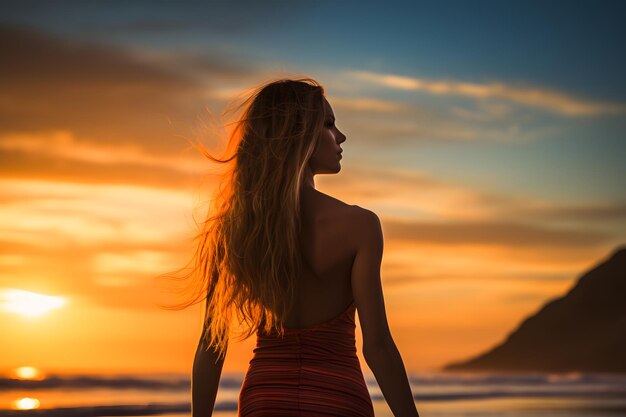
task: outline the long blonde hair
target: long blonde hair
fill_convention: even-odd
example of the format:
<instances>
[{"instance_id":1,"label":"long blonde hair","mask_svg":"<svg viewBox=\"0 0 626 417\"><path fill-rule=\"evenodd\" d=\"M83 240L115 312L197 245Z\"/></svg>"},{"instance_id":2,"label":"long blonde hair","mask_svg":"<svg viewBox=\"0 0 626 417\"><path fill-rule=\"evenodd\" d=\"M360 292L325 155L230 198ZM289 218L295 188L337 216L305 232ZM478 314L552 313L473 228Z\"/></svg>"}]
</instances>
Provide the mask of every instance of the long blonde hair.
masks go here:
<instances>
[{"instance_id":1,"label":"long blonde hair","mask_svg":"<svg viewBox=\"0 0 626 417\"><path fill-rule=\"evenodd\" d=\"M183 309L206 299L203 338L208 351L210 346L223 357L226 351L233 308L243 326L242 339L248 339L260 326L266 331L274 330L284 334L282 321L293 306L299 277L303 267L299 240L300 224L300 193L308 160L315 151L325 120L324 88L312 78L276 80L257 87L239 107L245 107L229 137L227 150L233 148L232 155L221 158L214 157L203 145L199 149L208 159L227 166L206 219L200 226L202 230L193 238L197 243L195 252L187 266L191 265L190 271L179 278L176 274L189 268L184 267L165 277L187 281L194 290L191 297L183 303L164 307L170 309Z\"/></svg>"}]
</instances>

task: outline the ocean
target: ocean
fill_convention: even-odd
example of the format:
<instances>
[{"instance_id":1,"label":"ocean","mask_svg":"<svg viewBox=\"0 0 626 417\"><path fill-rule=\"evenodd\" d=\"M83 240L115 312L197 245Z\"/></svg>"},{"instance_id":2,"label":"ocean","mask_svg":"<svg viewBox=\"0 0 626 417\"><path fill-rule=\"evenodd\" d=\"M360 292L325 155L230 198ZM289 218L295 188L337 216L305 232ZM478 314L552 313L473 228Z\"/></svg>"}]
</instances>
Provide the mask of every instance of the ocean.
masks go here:
<instances>
[{"instance_id":1,"label":"ocean","mask_svg":"<svg viewBox=\"0 0 626 417\"><path fill-rule=\"evenodd\" d=\"M571 373L567 374L483 374L421 373L409 377L418 411L421 417L531 417L565 416L582 417L626 416L626 375L592 374ZM0 416L90 417L121 416L141 416L190 417L190 380L187 374L161 374L157 375L120 375L114 376L80 375L49 376L40 380L22 380L6 377L0 378ZM237 400L244 374L223 373L213 416L232 417L237 416ZM365 375L377 417L393 417L373 377Z\"/></svg>"}]
</instances>

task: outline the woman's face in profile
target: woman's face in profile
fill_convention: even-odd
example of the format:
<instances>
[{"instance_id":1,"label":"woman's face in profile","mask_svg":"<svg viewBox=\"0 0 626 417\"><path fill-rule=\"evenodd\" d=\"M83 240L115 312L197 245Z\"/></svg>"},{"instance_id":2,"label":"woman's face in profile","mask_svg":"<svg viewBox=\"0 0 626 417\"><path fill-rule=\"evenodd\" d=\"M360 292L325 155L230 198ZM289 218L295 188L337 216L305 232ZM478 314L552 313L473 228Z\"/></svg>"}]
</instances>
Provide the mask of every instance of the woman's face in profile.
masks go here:
<instances>
[{"instance_id":1,"label":"woman's face in profile","mask_svg":"<svg viewBox=\"0 0 626 417\"><path fill-rule=\"evenodd\" d=\"M324 105L326 110L326 114L322 131L317 148L309 161L310 166L313 173L336 173L341 169L340 162L342 150L339 145L345 141L346 137L336 126L334 113L328 101L324 97Z\"/></svg>"}]
</instances>

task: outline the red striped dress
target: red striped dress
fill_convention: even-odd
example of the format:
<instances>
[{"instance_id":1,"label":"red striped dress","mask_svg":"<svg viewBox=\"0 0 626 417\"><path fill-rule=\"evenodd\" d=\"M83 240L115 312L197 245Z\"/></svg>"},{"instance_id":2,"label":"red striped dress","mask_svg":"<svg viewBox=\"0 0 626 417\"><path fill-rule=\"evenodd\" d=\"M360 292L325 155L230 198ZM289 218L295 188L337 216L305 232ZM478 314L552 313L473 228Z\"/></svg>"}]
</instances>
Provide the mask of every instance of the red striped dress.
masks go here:
<instances>
[{"instance_id":1,"label":"red striped dress","mask_svg":"<svg viewBox=\"0 0 626 417\"><path fill-rule=\"evenodd\" d=\"M355 305L353 301L344 312L327 322L301 329L285 329L284 338L275 333L267 334L261 329L257 330L257 343L240 391L238 405L238 417L285 416L307 416L370 417L374 416L373 406L356 353L355 332Z\"/></svg>"}]
</instances>

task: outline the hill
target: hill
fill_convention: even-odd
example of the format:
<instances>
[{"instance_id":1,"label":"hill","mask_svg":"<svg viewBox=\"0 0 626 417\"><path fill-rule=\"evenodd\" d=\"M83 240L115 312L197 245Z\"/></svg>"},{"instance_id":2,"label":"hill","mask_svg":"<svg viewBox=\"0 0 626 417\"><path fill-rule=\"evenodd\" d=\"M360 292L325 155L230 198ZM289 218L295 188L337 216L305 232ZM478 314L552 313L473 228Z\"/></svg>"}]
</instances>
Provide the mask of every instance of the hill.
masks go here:
<instances>
[{"instance_id":1,"label":"hill","mask_svg":"<svg viewBox=\"0 0 626 417\"><path fill-rule=\"evenodd\" d=\"M626 246L622 246L609 257L582 275L570 291L563 296L549 301L534 314L525 319L502 343L481 354L467 360L448 364L443 367L441 371L567 372L626 373Z\"/></svg>"}]
</instances>

